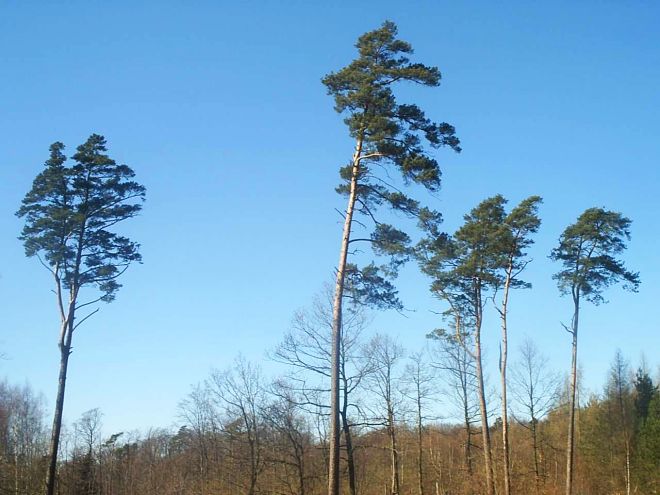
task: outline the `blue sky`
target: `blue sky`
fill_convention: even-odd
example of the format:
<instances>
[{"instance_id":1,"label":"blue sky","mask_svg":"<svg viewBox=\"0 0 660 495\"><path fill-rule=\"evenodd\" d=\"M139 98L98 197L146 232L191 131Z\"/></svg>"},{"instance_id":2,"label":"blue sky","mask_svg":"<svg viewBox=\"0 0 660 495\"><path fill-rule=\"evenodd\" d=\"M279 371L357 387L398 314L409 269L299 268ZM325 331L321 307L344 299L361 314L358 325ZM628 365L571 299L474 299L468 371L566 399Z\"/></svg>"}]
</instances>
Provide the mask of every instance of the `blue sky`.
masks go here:
<instances>
[{"instance_id":1,"label":"blue sky","mask_svg":"<svg viewBox=\"0 0 660 495\"><path fill-rule=\"evenodd\" d=\"M446 230L458 228L463 214L486 197L500 192L514 203L534 193L544 197L543 220L526 277L535 288L514 294L511 305L511 340L514 347L529 334L558 370L568 369L571 343L559 323L570 319L570 301L560 298L550 275L558 269L546 258L562 230L589 206L606 206L633 218L633 239L625 256L630 267L642 273L640 293L607 292L611 304L583 310L579 355L588 388L599 389L617 347L636 364L643 353L655 370L660 360L660 340L655 312L660 276L657 262L660 160L660 7L654 2L334 2L42 2L9 2L0 5L0 253L0 299L4 304L0 348L8 358L0 363L0 375L43 391L52 407L58 365L56 312L48 273L34 260L25 258L17 238L22 223L13 214L47 156L48 144L59 139L71 150L93 132L105 135L113 158L131 165L149 192L143 214L124 228L141 245L145 264L131 267L115 303L108 305L75 336L64 417L74 421L84 410L101 407L107 431L170 425L176 418L176 406L195 383L205 378L212 367L225 368L239 352L257 361L282 338L296 309L306 305L331 275L337 259L341 227L335 208L342 208L342 199L334 193L338 167L349 160L352 144L319 78L353 60L355 38L389 19L398 23L400 36L413 44L418 61L441 67L443 82L439 89L401 88L402 98L418 102L431 118L455 124L464 150L459 156L443 149L436 154L445 174L441 193L419 197L444 213ZM398 279L401 297L412 312L377 314L371 329L397 335L411 351L424 345L424 334L440 324L434 312L443 307L428 294L428 281L411 265ZM499 330L493 320L486 332L493 373Z\"/></svg>"}]
</instances>

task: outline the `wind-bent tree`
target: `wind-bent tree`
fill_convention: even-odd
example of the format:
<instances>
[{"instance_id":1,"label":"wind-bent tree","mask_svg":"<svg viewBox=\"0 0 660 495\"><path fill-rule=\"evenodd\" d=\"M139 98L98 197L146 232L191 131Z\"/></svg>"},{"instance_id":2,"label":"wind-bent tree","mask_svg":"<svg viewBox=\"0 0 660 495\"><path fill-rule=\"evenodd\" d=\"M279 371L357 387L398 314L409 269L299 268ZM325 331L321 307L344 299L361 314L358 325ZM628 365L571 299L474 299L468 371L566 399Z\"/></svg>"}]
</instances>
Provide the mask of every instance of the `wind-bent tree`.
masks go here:
<instances>
[{"instance_id":1,"label":"wind-bent tree","mask_svg":"<svg viewBox=\"0 0 660 495\"><path fill-rule=\"evenodd\" d=\"M358 58L344 68L325 77L323 83L334 98L336 111L346 115L345 122L355 143L352 159L340 172L343 183L337 188L347 199L333 303L333 322L329 475L329 495L339 495L339 363L342 302L347 293L365 303L380 307L400 307L395 289L384 277L406 257L409 238L405 233L389 225L378 222L375 216L376 208L384 204L405 214L416 215L420 205L392 185L386 172L388 165L399 172L406 183L414 182L434 191L440 186L440 171L437 161L429 155L423 145L424 140L432 147L448 146L460 152L459 141L452 126L445 123L437 124L429 120L417 105L397 103L393 90L395 83L410 82L427 86L439 86L441 76L437 68L410 62L408 56L413 51L410 44L396 38L397 30L395 23L385 22L380 28L362 35L357 42ZM359 240L351 238L356 213L376 223L373 233L364 240L370 241L376 253L394 256L391 265L384 271L372 263L362 269L348 263L349 245Z\"/></svg>"},{"instance_id":2,"label":"wind-bent tree","mask_svg":"<svg viewBox=\"0 0 660 495\"><path fill-rule=\"evenodd\" d=\"M106 142L103 136L92 134L73 156L74 163L68 167L63 144L58 141L50 146L50 157L45 163L45 168L35 179L31 190L27 193L17 214L26 220L21 236L27 257L37 256L53 277L60 320L60 331L58 345L60 352L60 371L50 449L50 458L46 484L46 495L54 494L58 451L69 357L72 351L72 339L74 332L81 324L98 311L98 307L78 320L78 312L84 308L92 309L97 302L111 302L121 285L116 281L132 262L141 262L138 244L125 237L111 231L113 226L138 214L145 196L145 188L133 180L134 171L126 165L119 165L106 154ZM83 301L81 296L86 288L99 291Z\"/></svg>"},{"instance_id":3,"label":"wind-bent tree","mask_svg":"<svg viewBox=\"0 0 660 495\"><path fill-rule=\"evenodd\" d=\"M437 224L421 215L420 222L429 235L420 242L417 251L422 271L432 278L431 291L450 306L446 313L454 325L456 337L474 359L477 384L477 390L480 413L486 486L484 491L488 495L494 495L495 489L491 445L482 358L481 335L486 301L502 283L502 246L507 238L507 231L504 227L505 213L501 195L485 200L464 217L465 223L452 236L439 232ZM467 331L473 339L473 346L469 350L463 337Z\"/></svg>"},{"instance_id":4,"label":"wind-bent tree","mask_svg":"<svg viewBox=\"0 0 660 495\"><path fill-rule=\"evenodd\" d=\"M640 283L639 274L627 270L623 262L616 257L626 249L626 241L630 240L630 228L631 221L620 213L606 210L602 208L589 208L579 216L577 222L567 227L559 239L559 245L550 254L551 260L562 262L562 270L552 276L557 282L561 295L571 294L574 308L570 327L563 326L572 337L572 358L569 391L569 416L567 446L567 459L565 493L571 495L572 491L574 448L575 403L577 376L577 342L580 305L583 299L596 305L605 302L602 292L612 285L622 282L624 289L636 291Z\"/></svg>"},{"instance_id":5,"label":"wind-bent tree","mask_svg":"<svg viewBox=\"0 0 660 495\"><path fill-rule=\"evenodd\" d=\"M532 285L521 280L519 276L529 262L526 256L525 249L532 244L531 234L537 232L541 222L537 213L541 198L537 196L532 196L524 200L509 213L504 220L502 237L493 236L501 243L493 248L501 250L500 267L504 274L503 281L502 298L497 309L501 320L502 336L499 369L500 373L502 396L502 433L504 488L504 495L511 495L509 431L507 391L508 322L508 311L511 288L528 288ZM494 199L503 205L506 201L502 196L498 195Z\"/></svg>"}]
</instances>

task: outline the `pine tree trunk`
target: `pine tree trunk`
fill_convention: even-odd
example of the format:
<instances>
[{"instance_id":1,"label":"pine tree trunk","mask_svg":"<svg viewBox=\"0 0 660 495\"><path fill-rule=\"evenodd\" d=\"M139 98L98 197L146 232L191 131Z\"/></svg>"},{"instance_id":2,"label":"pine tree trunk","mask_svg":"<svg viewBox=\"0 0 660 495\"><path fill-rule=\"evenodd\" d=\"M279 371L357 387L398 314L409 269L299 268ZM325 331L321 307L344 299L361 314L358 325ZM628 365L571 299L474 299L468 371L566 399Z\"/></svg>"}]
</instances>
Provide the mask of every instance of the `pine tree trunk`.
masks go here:
<instances>
[{"instance_id":1,"label":"pine tree trunk","mask_svg":"<svg viewBox=\"0 0 660 495\"><path fill-rule=\"evenodd\" d=\"M347 415L346 392L344 395L344 405L342 408L342 412L341 416L343 428L345 443L347 461L347 465L349 485L349 491L350 495L357 495L356 476L354 452L351 433Z\"/></svg>"},{"instance_id":2,"label":"pine tree trunk","mask_svg":"<svg viewBox=\"0 0 660 495\"><path fill-rule=\"evenodd\" d=\"M508 429L507 381L506 375L508 347L507 322L507 310L511 277L513 267L509 263L505 284L501 310L502 336L502 345L500 363L500 371L502 395L502 438L504 482L504 491L505 495L510 495L510 459Z\"/></svg>"},{"instance_id":3,"label":"pine tree trunk","mask_svg":"<svg viewBox=\"0 0 660 495\"><path fill-rule=\"evenodd\" d=\"M63 344L60 344L60 367L58 383L58 388L51 437L49 455L49 463L46 481L46 495L54 495L55 491L57 464L57 460L62 421L68 364L71 348L71 334L70 329L65 329L66 337Z\"/></svg>"},{"instance_id":4,"label":"pine tree trunk","mask_svg":"<svg viewBox=\"0 0 660 495\"><path fill-rule=\"evenodd\" d=\"M494 478L491 448L491 443L488 424L487 408L485 396L485 389L482 365L480 334L480 330L478 327L475 336L475 346L476 368L478 384L478 391L480 411L484 458L485 463L486 487L486 495L495 495Z\"/></svg>"},{"instance_id":5,"label":"pine tree trunk","mask_svg":"<svg viewBox=\"0 0 660 495\"><path fill-rule=\"evenodd\" d=\"M358 138L352 164L352 170L347 208L346 210L339 259L337 269L336 281L333 304L332 341L331 397L329 453L328 490L328 495L339 495L340 428L339 419L339 376L342 321L342 306L348 250L355 204L357 197L357 185L362 147L362 139Z\"/></svg>"},{"instance_id":6,"label":"pine tree trunk","mask_svg":"<svg viewBox=\"0 0 660 495\"><path fill-rule=\"evenodd\" d=\"M578 329L579 307L579 297L574 297L574 314L571 331L572 337L572 358L569 397L569 420L568 427L567 450L566 484L565 495L572 495L572 490L574 459L575 414L576 398L577 372L577 341Z\"/></svg>"}]
</instances>

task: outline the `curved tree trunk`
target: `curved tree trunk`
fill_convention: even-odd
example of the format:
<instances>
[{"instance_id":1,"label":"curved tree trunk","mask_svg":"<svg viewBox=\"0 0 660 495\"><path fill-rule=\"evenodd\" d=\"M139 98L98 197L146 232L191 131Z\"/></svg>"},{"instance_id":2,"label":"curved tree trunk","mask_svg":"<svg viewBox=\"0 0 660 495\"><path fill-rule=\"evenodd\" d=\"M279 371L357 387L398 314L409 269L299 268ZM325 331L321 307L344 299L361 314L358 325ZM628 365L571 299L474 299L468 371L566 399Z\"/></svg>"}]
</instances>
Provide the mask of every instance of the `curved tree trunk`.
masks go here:
<instances>
[{"instance_id":1,"label":"curved tree trunk","mask_svg":"<svg viewBox=\"0 0 660 495\"><path fill-rule=\"evenodd\" d=\"M339 376L342 321L342 307L345 279L345 272L353 217L357 195L357 185L359 173L360 158L362 151L362 139L358 138L352 164L352 169L348 202L345 216L340 253L337 269L335 290L333 304L332 342L331 389L330 434L328 481L328 495L339 495L340 426L339 421Z\"/></svg>"}]
</instances>

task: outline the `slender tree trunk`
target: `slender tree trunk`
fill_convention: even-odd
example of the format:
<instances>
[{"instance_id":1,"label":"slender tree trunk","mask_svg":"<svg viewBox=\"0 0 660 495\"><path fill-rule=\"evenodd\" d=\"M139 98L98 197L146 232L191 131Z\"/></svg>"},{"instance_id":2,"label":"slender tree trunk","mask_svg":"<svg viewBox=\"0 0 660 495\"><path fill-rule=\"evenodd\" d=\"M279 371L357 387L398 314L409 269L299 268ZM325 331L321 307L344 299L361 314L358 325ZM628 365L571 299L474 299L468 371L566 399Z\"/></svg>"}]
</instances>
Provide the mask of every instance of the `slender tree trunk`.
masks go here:
<instances>
[{"instance_id":1,"label":"slender tree trunk","mask_svg":"<svg viewBox=\"0 0 660 495\"><path fill-rule=\"evenodd\" d=\"M533 455L535 475L535 486L537 495L540 491L540 471L538 455L538 449L537 426L537 422L536 418L532 414L531 423L531 431L532 437Z\"/></svg>"},{"instance_id":2,"label":"slender tree trunk","mask_svg":"<svg viewBox=\"0 0 660 495\"><path fill-rule=\"evenodd\" d=\"M347 460L347 465L349 485L350 495L357 495L356 470L355 468L354 453L351 430L348 416L349 398L349 385L346 373L345 364L346 366L345 354L340 355L340 377L342 385L341 389L342 393L341 418L343 431L344 435ZM341 352L345 353L343 345L345 343L342 338Z\"/></svg>"},{"instance_id":3,"label":"slender tree trunk","mask_svg":"<svg viewBox=\"0 0 660 495\"><path fill-rule=\"evenodd\" d=\"M388 404L388 427L390 439L391 461L391 495L398 495L400 492L399 465L398 448L396 438L396 433L394 421L394 414L392 410L392 406Z\"/></svg>"},{"instance_id":4,"label":"slender tree trunk","mask_svg":"<svg viewBox=\"0 0 660 495\"><path fill-rule=\"evenodd\" d=\"M465 420L465 431L466 437L464 449L464 463L468 476L472 478L472 466L471 443L471 438L472 434L471 425L469 418L466 413Z\"/></svg>"},{"instance_id":5,"label":"slender tree trunk","mask_svg":"<svg viewBox=\"0 0 660 495\"><path fill-rule=\"evenodd\" d=\"M464 464L469 478L472 478L472 466L471 443L472 432L469 411L469 407L467 391L467 375L464 375L465 381L461 383L463 394L463 405L464 421L465 435L464 458Z\"/></svg>"},{"instance_id":6,"label":"slender tree trunk","mask_svg":"<svg viewBox=\"0 0 660 495\"><path fill-rule=\"evenodd\" d=\"M625 475L626 495L630 495L631 486L630 477L630 437L627 426L628 424L626 409L624 402L623 377L621 372L621 368L618 368L617 375L617 390L619 407L620 411L621 427L622 434L624 438L625 454Z\"/></svg>"},{"instance_id":7,"label":"slender tree trunk","mask_svg":"<svg viewBox=\"0 0 660 495\"><path fill-rule=\"evenodd\" d=\"M419 495L424 495L423 462L423 434L422 411L421 391L420 391L418 382L417 387L417 442L418 450L417 454L418 480L418 491Z\"/></svg>"},{"instance_id":8,"label":"slender tree trunk","mask_svg":"<svg viewBox=\"0 0 660 495\"><path fill-rule=\"evenodd\" d=\"M306 495L305 486L305 469L304 460L305 454L303 450L298 456L298 495Z\"/></svg>"},{"instance_id":9,"label":"slender tree trunk","mask_svg":"<svg viewBox=\"0 0 660 495\"><path fill-rule=\"evenodd\" d=\"M260 455L261 446L259 428L256 412L250 405L251 410L248 412L243 412L250 454L250 485L248 495L254 495L257 490L257 484L259 480L259 475L261 460Z\"/></svg>"},{"instance_id":10,"label":"slender tree trunk","mask_svg":"<svg viewBox=\"0 0 660 495\"><path fill-rule=\"evenodd\" d=\"M495 495L494 477L492 460L491 443L488 423L487 408L485 396L485 389L482 365L480 331L476 331L475 339L476 373L477 371L479 403L480 408L483 448L485 465L486 483L486 495Z\"/></svg>"},{"instance_id":11,"label":"slender tree trunk","mask_svg":"<svg viewBox=\"0 0 660 495\"><path fill-rule=\"evenodd\" d=\"M73 279L69 292L68 310L65 312L63 301L62 283L59 272L59 263L53 270L56 288L57 304L60 312L61 324L59 343L60 355L60 369L58 381L58 389L50 443L49 462L46 480L46 495L54 495L56 482L57 460L61 430L66 383L69 357L71 353L71 346L75 319L77 299L80 287L79 282L83 248L86 229L86 219L82 222L78 236L75 261L73 267ZM89 199L85 196L85 202Z\"/></svg>"},{"instance_id":12,"label":"slender tree trunk","mask_svg":"<svg viewBox=\"0 0 660 495\"><path fill-rule=\"evenodd\" d=\"M457 365L459 372L459 377L462 394L462 398L466 439L464 449L464 463L468 476L472 478L471 433L472 435L469 409L468 394L468 371L469 367L467 359L474 358L474 354L470 352L461 337L461 321L459 313L455 313L456 336L461 346L462 351L457 354Z\"/></svg>"},{"instance_id":13,"label":"slender tree trunk","mask_svg":"<svg viewBox=\"0 0 660 495\"><path fill-rule=\"evenodd\" d=\"M342 322L342 306L348 250L355 204L357 197L357 185L359 173L360 159L362 151L362 137L357 140L352 163L352 170L348 202L345 216L340 253L337 269L335 290L333 304L332 343L331 396L328 485L328 495L339 495L340 428L339 419L339 377Z\"/></svg>"},{"instance_id":14,"label":"slender tree trunk","mask_svg":"<svg viewBox=\"0 0 660 495\"><path fill-rule=\"evenodd\" d=\"M500 312L502 328L502 344L500 362L500 372L502 395L502 438L503 460L504 488L505 495L510 495L511 491L510 480L510 459L508 429L507 379L506 377L508 345L507 324L507 317L509 293L513 266L509 262L506 278L502 302L502 307Z\"/></svg>"},{"instance_id":15,"label":"slender tree trunk","mask_svg":"<svg viewBox=\"0 0 660 495\"><path fill-rule=\"evenodd\" d=\"M566 484L565 495L572 495L572 490L574 459L575 414L577 377L577 344L578 330L579 308L579 295L574 298L574 314L571 331L572 337L572 357L571 372L569 392L569 418L568 427L567 450Z\"/></svg>"},{"instance_id":16,"label":"slender tree trunk","mask_svg":"<svg viewBox=\"0 0 660 495\"><path fill-rule=\"evenodd\" d=\"M486 487L485 495L495 495L495 490L491 443L488 423L487 404L486 404L484 379L482 363L481 338L482 312L481 289L477 280L476 295L476 310L477 314L475 328L475 359L478 388L478 395L480 411L484 459L485 463Z\"/></svg>"},{"instance_id":17,"label":"slender tree trunk","mask_svg":"<svg viewBox=\"0 0 660 495\"><path fill-rule=\"evenodd\" d=\"M342 420L345 443L347 459L347 464L350 494L351 495L357 495L356 476L354 454L354 450L352 440L352 436L347 416L347 412L345 407L343 407L341 416Z\"/></svg>"},{"instance_id":18,"label":"slender tree trunk","mask_svg":"<svg viewBox=\"0 0 660 495\"><path fill-rule=\"evenodd\" d=\"M54 495L55 491L57 464L57 460L61 430L63 411L67 374L68 362L71 351L71 333L66 329L67 335L64 344L60 344L60 369L58 383L58 388L51 436L49 456L49 463L46 481L46 495Z\"/></svg>"},{"instance_id":19,"label":"slender tree trunk","mask_svg":"<svg viewBox=\"0 0 660 495\"><path fill-rule=\"evenodd\" d=\"M630 470L630 443L628 439L626 439L626 495L630 495L631 491Z\"/></svg>"},{"instance_id":20,"label":"slender tree trunk","mask_svg":"<svg viewBox=\"0 0 660 495\"><path fill-rule=\"evenodd\" d=\"M20 472L18 440L17 425L14 425L14 443L15 441L14 450L14 487L15 495L19 495L20 491L20 486L21 474Z\"/></svg>"}]
</instances>

